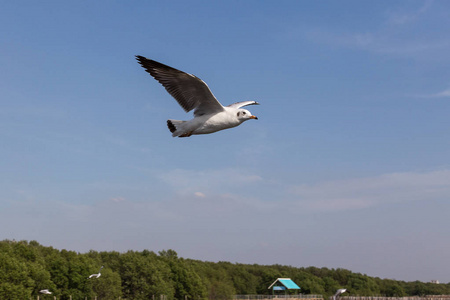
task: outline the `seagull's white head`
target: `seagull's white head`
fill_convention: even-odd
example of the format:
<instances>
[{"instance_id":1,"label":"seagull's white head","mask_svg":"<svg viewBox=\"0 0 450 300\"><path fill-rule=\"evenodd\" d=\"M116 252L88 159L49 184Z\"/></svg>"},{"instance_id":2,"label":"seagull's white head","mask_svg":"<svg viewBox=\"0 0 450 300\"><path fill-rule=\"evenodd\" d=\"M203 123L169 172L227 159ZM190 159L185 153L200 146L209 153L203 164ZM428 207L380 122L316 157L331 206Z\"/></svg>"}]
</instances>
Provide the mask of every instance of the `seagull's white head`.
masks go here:
<instances>
[{"instance_id":1,"label":"seagull's white head","mask_svg":"<svg viewBox=\"0 0 450 300\"><path fill-rule=\"evenodd\" d=\"M250 113L251 112L245 109L238 109L236 115L237 113L237 117L241 123L242 122L243 122L250 119L255 119L257 120L258 118Z\"/></svg>"}]
</instances>

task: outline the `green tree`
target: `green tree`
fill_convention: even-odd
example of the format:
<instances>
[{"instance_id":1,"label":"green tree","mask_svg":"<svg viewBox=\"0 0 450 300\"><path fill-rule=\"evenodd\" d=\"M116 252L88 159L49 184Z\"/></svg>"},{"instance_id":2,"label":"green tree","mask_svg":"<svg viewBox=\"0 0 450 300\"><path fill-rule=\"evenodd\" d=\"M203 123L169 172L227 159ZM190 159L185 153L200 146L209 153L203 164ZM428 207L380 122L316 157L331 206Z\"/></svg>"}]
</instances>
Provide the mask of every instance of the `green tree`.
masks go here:
<instances>
[{"instance_id":1,"label":"green tree","mask_svg":"<svg viewBox=\"0 0 450 300\"><path fill-rule=\"evenodd\" d=\"M31 295L31 291L24 286L22 285L13 284L8 282L1 282L0 285L0 299L5 300L7 300L28 299Z\"/></svg>"},{"instance_id":2,"label":"green tree","mask_svg":"<svg viewBox=\"0 0 450 300\"><path fill-rule=\"evenodd\" d=\"M450 284L433 284L416 281L408 282L376 278L342 269L334 269L310 267L302 268L280 265L263 266L259 265L234 264L229 262L220 262L216 263L180 258L174 250L164 250L157 254L147 250L141 252L129 251L125 253L114 252L99 252L92 250L86 253L80 253L43 246L36 242L0 240L0 299L28 299L37 295L39 290L49 288L58 299L65 300L72 296L72 300L91 298L97 295L98 299L114 299L120 296L130 299L159 299L159 295L166 295L169 300L178 299L198 300L206 298L221 300L229 299L235 294L266 294L272 292L267 288L277 278L288 277L294 280L301 288L301 293L322 294L326 299L339 288L347 288L350 295L372 296L381 295L394 297L450 294ZM93 280L86 279L91 274L97 272L103 264L102 277Z\"/></svg>"},{"instance_id":3,"label":"green tree","mask_svg":"<svg viewBox=\"0 0 450 300\"><path fill-rule=\"evenodd\" d=\"M118 273L114 272L108 268L104 268L101 273L101 277L93 279L93 290L98 299L116 299L122 296L121 285L121 278Z\"/></svg>"},{"instance_id":4,"label":"green tree","mask_svg":"<svg viewBox=\"0 0 450 300\"><path fill-rule=\"evenodd\" d=\"M379 288L374 279L364 275L358 274L352 274L348 282L349 289L351 290L353 294L364 296L375 296L380 294L380 292Z\"/></svg>"},{"instance_id":5,"label":"green tree","mask_svg":"<svg viewBox=\"0 0 450 300\"><path fill-rule=\"evenodd\" d=\"M133 251L129 251L121 256L121 264L120 271L122 282L123 293L124 297L137 300L144 299L151 299L153 295L166 295L170 298L173 298L174 292L174 288L170 277L171 271L168 265L164 263L155 256L151 255L147 255Z\"/></svg>"},{"instance_id":6,"label":"green tree","mask_svg":"<svg viewBox=\"0 0 450 300\"><path fill-rule=\"evenodd\" d=\"M23 299L27 297L31 296L32 288L34 284L33 280L30 278L26 264L18 259L6 253L0 253L0 299Z\"/></svg>"},{"instance_id":7,"label":"green tree","mask_svg":"<svg viewBox=\"0 0 450 300\"><path fill-rule=\"evenodd\" d=\"M391 284L385 292L385 295L388 297L402 297L406 296L404 289L398 284Z\"/></svg>"},{"instance_id":8,"label":"green tree","mask_svg":"<svg viewBox=\"0 0 450 300\"><path fill-rule=\"evenodd\" d=\"M227 300L232 299L235 294L235 290L231 284L217 280L215 280L210 284L208 299L219 300Z\"/></svg>"},{"instance_id":9,"label":"green tree","mask_svg":"<svg viewBox=\"0 0 450 300\"><path fill-rule=\"evenodd\" d=\"M202 298L206 296L206 288L203 283L200 277L191 266L183 259L178 257L177 253L173 250L168 250L159 252L161 258L165 263L169 265L171 272L171 278L173 285L175 289L174 296L175 299L183 299L187 298L192 299Z\"/></svg>"}]
</instances>

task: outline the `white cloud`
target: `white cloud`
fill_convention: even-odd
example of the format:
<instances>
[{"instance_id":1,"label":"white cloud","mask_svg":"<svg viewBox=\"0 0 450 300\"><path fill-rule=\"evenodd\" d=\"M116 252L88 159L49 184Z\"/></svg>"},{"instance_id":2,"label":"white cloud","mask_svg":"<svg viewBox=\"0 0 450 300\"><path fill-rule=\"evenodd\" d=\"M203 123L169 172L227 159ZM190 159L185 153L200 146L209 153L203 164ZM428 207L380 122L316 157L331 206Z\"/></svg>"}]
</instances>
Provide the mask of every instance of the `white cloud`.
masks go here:
<instances>
[{"instance_id":1,"label":"white cloud","mask_svg":"<svg viewBox=\"0 0 450 300\"><path fill-rule=\"evenodd\" d=\"M195 192L194 194L196 197L205 198L206 196L204 193L200 192Z\"/></svg>"},{"instance_id":2,"label":"white cloud","mask_svg":"<svg viewBox=\"0 0 450 300\"><path fill-rule=\"evenodd\" d=\"M389 10L387 13L387 23L398 25L402 25L410 23L415 21L423 14L427 12L427 11L433 3L435 1L431 0L429 0L424 2L422 6L415 10L409 11L397 11Z\"/></svg>"},{"instance_id":3,"label":"white cloud","mask_svg":"<svg viewBox=\"0 0 450 300\"><path fill-rule=\"evenodd\" d=\"M450 47L450 41L445 37L431 37L427 36L408 38L407 34L404 36L395 30L384 29L372 32L347 32L343 33L331 32L319 29L315 29L307 33L306 37L316 42L321 43L328 44L345 48L356 49L379 54L399 55L416 58L444 58L449 56L445 53Z\"/></svg>"},{"instance_id":4,"label":"white cloud","mask_svg":"<svg viewBox=\"0 0 450 300\"><path fill-rule=\"evenodd\" d=\"M165 200L158 205L158 211L167 211L163 215L169 214L180 217L188 213L194 215L215 212L219 212L231 215L237 213L249 214L256 213L266 215L282 207L290 207L286 214L308 214L312 212L339 212L349 210L356 210L399 202L437 200L450 198L450 169L437 170L426 172L406 172L390 173L372 177L337 180L308 184L286 185L275 178L265 179L257 175L236 169L201 171L175 170L161 176L173 187Z\"/></svg>"},{"instance_id":5,"label":"white cloud","mask_svg":"<svg viewBox=\"0 0 450 300\"><path fill-rule=\"evenodd\" d=\"M448 24L447 20L440 19L431 11L433 1L427 1L422 5L414 10L406 9L391 11L387 11L385 19L380 18L378 28L370 31L358 32L359 31L336 32L329 29L316 28L305 33L306 38L318 43L327 44L340 47L360 50L378 54L384 54L412 58L417 59L450 60L450 42L446 31L436 31L431 34L417 34L417 27L430 26L429 22L435 26L444 28L446 24Z\"/></svg>"},{"instance_id":6,"label":"white cloud","mask_svg":"<svg viewBox=\"0 0 450 300\"><path fill-rule=\"evenodd\" d=\"M110 199L111 201L117 203L122 202L126 200L124 197L120 197L120 196L118 197L114 197Z\"/></svg>"},{"instance_id":7,"label":"white cloud","mask_svg":"<svg viewBox=\"0 0 450 300\"><path fill-rule=\"evenodd\" d=\"M435 171L420 173L411 172L387 174L375 177L365 178L359 178L326 182L319 183L315 185L300 185L292 187L292 193L298 200L297 205L309 210L318 211L338 211L363 208L395 202L418 201L425 201L438 199L442 199L450 197L450 170Z\"/></svg>"},{"instance_id":8,"label":"white cloud","mask_svg":"<svg viewBox=\"0 0 450 300\"><path fill-rule=\"evenodd\" d=\"M271 178L266 180L249 172L244 174L240 171L227 169L220 177L220 170L203 172L187 170L166 174L166 179L182 178L186 184L203 183L210 177L214 181L207 191L199 188L189 193L180 193L169 187L166 198L162 200L135 201L128 195L116 194L91 204L69 203L58 200L29 199L28 192L22 201L9 201L0 211L0 220L7 225L0 228L2 238L33 240L50 246L84 252L90 249L119 251L149 249L153 250L174 249L183 257L206 260L222 260L254 263L311 264L326 264L331 267L343 266L360 270L375 272L373 266L385 262L385 256L405 246L405 233L414 232L414 243L440 245L440 249L445 249L445 229L441 235L430 236L436 229L447 228L445 217L441 221L429 219L434 214L445 215L442 203L450 197L450 169L436 170L425 172L399 172L370 177L328 181L311 184L286 185ZM247 184L253 184L251 191L267 188L277 194L276 198L261 192L258 197L251 197L239 191L245 190ZM413 247L419 258L436 255L436 249ZM352 245L361 251L355 255L363 263L355 263L355 257L348 253L349 247L355 249ZM391 269L384 267L380 274L387 274L388 270L394 274L399 265L395 263ZM354 226L354 222L368 217L368 223ZM283 253L284 260L274 259L273 253ZM384 252L373 247L381 243L386 246ZM350 236L343 242L336 243L336 237ZM436 258L437 262L447 254L442 250ZM393 263L404 257L400 256L390 256ZM366 264L366 257L369 257L378 264ZM226 190L219 184L220 180L226 181ZM409 222L410 216L424 219ZM428 213L423 215L419 208L427 208ZM189 178L189 175L200 175L198 179ZM378 210L364 209L379 206ZM378 233L369 236L369 230ZM385 235L392 228L393 234ZM381 210L385 215L377 215Z\"/></svg>"},{"instance_id":9,"label":"white cloud","mask_svg":"<svg viewBox=\"0 0 450 300\"><path fill-rule=\"evenodd\" d=\"M185 194L194 194L200 190L203 194L212 191L216 194L220 193L221 194L228 193L236 188L241 188L251 184L259 183L264 180L258 175L252 174L244 170L229 168L230 169L212 170L190 170L178 169L167 172L159 176L162 180L174 188L178 193Z\"/></svg>"},{"instance_id":10,"label":"white cloud","mask_svg":"<svg viewBox=\"0 0 450 300\"><path fill-rule=\"evenodd\" d=\"M446 90L445 90L434 95L434 97L450 97L450 88Z\"/></svg>"},{"instance_id":11,"label":"white cloud","mask_svg":"<svg viewBox=\"0 0 450 300\"><path fill-rule=\"evenodd\" d=\"M446 98L450 97L450 88L448 89L447 89L437 93L421 95L413 95L414 97L421 98Z\"/></svg>"}]
</instances>

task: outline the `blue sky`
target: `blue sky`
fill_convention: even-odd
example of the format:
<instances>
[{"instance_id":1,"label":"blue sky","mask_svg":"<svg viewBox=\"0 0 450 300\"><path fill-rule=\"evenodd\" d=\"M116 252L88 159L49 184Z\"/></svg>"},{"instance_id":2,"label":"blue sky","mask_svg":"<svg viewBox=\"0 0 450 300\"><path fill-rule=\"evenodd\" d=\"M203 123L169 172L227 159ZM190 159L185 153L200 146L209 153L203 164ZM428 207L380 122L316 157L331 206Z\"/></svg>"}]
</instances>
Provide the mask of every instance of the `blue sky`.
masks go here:
<instances>
[{"instance_id":1,"label":"blue sky","mask_svg":"<svg viewBox=\"0 0 450 300\"><path fill-rule=\"evenodd\" d=\"M165 3L154 1L9 1L0 5L1 50L0 61L0 157L0 239L35 240L44 245L83 252L91 250L176 250L181 257L212 261L344 268L382 278L450 282L450 164L450 3L446 1L172 1ZM165 120L190 118L161 86L141 68L134 58L136 53L193 74L205 80L219 101L225 105L238 101L255 100L262 104L248 109L260 119L215 134L172 139Z\"/></svg>"}]
</instances>

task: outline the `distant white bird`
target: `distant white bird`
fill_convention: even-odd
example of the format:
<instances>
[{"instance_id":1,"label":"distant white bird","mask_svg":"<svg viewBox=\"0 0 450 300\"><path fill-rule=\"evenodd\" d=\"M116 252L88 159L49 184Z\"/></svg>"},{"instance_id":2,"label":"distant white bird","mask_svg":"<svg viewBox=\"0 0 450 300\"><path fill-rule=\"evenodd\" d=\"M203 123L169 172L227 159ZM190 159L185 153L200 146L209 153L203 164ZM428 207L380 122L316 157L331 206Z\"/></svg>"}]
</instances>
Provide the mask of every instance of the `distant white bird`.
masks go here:
<instances>
[{"instance_id":1,"label":"distant white bird","mask_svg":"<svg viewBox=\"0 0 450 300\"><path fill-rule=\"evenodd\" d=\"M207 134L230 128L235 127L250 119L259 119L247 110L240 108L245 106L259 104L255 101L249 101L239 102L223 107L212 93L206 83L196 76L189 74L142 56L136 55L136 59L147 72L165 87L169 94L172 95L182 108L187 112L194 110L194 119L187 121L173 120L169 119L167 122L168 127L171 132L173 137L188 137L192 135Z\"/></svg>"},{"instance_id":2,"label":"distant white bird","mask_svg":"<svg viewBox=\"0 0 450 300\"><path fill-rule=\"evenodd\" d=\"M334 295L333 296L333 300L336 300L337 297L343 293L347 292L346 291L346 289L338 289Z\"/></svg>"},{"instance_id":3,"label":"distant white bird","mask_svg":"<svg viewBox=\"0 0 450 300\"><path fill-rule=\"evenodd\" d=\"M52 294L52 292L51 292L47 289L42 289L44 290L40 290L39 293L46 294Z\"/></svg>"},{"instance_id":4,"label":"distant white bird","mask_svg":"<svg viewBox=\"0 0 450 300\"><path fill-rule=\"evenodd\" d=\"M98 273L96 274L92 274L86 279L94 278L92 277L99 278L101 275L101 271L103 267L102 265L101 268L100 268Z\"/></svg>"}]
</instances>

